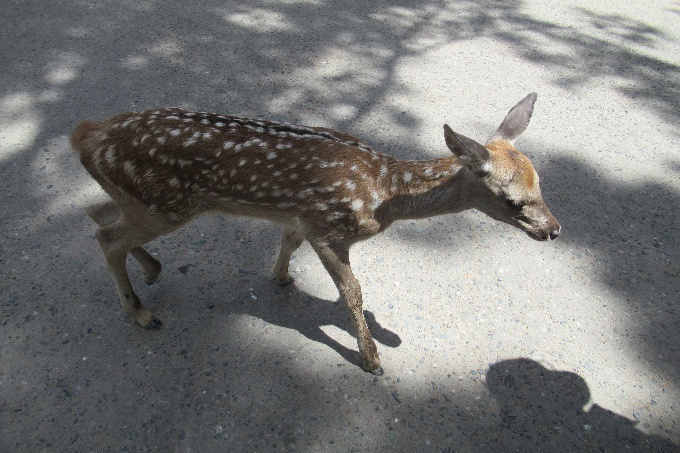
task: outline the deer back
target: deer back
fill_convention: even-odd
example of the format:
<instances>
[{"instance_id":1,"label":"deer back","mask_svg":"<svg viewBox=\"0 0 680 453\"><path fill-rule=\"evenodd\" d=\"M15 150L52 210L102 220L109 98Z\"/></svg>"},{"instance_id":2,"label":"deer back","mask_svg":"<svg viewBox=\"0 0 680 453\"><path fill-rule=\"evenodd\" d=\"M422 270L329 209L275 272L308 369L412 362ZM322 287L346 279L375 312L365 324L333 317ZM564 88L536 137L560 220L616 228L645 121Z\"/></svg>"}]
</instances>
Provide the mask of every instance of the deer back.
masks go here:
<instances>
[{"instance_id":1,"label":"deer back","mask_svg":"<svg viewBox=\"0 0 680 453\"><path fill-rule=\"evenodd\" d=\"M218 209L232 213L262 217L282 223L311 224L318 229L349 229L358 232L364 228L375 229L374 212L388 197L387 170L392 158L378 153L350 135L324 128L312 128L268 121L171 109L126 113L101 122L84 121L72 134L72 143L79 152L83 165L114 200L139 203L150 213L180 224L202 212Z\"/></svg>"}]
</instances>

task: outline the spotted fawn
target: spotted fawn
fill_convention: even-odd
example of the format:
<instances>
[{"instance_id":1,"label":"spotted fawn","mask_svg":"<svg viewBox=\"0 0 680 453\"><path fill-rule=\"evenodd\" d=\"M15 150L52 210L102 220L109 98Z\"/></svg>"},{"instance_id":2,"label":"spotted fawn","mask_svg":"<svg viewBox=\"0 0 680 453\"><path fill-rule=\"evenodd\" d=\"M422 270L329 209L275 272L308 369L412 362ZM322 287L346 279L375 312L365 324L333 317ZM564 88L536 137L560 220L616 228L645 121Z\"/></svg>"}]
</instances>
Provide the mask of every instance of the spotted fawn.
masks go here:
<instances>
[{"instance_id":1,"label":"spotted fawn","mask_svg":"<svg viewBox=\"0 0 680 453\"><path fill-rule=\"evenodd\" d=\"M128 252L140 263L146 283L155 283L162 265L141 246L173 231L200 214L216 212L267 219L283 227L281 249L272 271L279 285L292 282L288 271L291 255L305 239L309 241L337 287L350 312L364 369L375 374L382 374L378 352L363 315L361 288L350 267L349 247L386 229L394 220L419 218L474 209L518 228L537 240L551 240L559 236L560 226L542 199L538 176L527 158L513 147L513 141L527 128L537 95L532 93L513 107L485 146L444 126L444 138L451 155L422 161L405 161L378 152L355 137L330 129L169 108L121 114L105 121L83 121L71 135L71 143L79 153L82 164L111 199L88 209L88 214L99 226L96 234L118 292L123 310L144 327L157 328L162 322L141 303L132 286L125 266Z\"/></svg>"}]
</instances>

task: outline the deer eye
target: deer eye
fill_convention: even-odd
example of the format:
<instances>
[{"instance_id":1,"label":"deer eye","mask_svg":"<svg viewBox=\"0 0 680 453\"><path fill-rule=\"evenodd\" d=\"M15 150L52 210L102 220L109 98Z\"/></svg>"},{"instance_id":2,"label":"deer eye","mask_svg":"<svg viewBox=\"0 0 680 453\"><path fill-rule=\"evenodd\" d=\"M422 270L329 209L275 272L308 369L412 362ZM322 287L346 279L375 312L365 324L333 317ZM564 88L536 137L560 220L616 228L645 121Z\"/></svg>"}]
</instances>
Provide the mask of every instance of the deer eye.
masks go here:
<instances>
[{"instance_id":1,"label":"deer eye","mask_svg":"<svg viewBox=\"0 0 680 453\"><path fill-rule=\"evenodd\" d=\"M521 208L525 206L526 206L527 203L525 201L519 200L508 200L508 203L511 207L516 208Z\"/></svg>"}]
</instances>

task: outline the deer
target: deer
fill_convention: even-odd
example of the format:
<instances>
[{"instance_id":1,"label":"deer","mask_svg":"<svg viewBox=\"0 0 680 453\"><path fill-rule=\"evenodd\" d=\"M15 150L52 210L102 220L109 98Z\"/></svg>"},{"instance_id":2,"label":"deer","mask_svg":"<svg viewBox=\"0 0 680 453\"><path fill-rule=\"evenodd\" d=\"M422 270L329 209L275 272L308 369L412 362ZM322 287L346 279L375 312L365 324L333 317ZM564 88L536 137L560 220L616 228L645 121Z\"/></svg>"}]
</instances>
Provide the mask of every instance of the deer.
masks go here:
<instances>
[{"instance_id":1,"label":"deer","mask_svg":"<svg viewBox=\"0 0 680 453\"><path fill-rule=\"evenodd\" d=\"M292 254L307 240L332 279L351 316L363 370L378 375L383 375L379 354L364 317L361 287L350 265L350 247L380 233L397 220L422 218L474 209L520 230L536 241L556 240L562 229L543 200L538 177L528 158L514 147L513 142L528 126L538 94L532 92L514 106L485 145L458 133L444 124L444 139L450 155L426 160L403 160L377 151L352 135L331 129L172 108L123 113L104 121L82 121L69 138L83 165L108 196L107 200L86 208L87 215L99 225L95 233L124 311L140 325L150 329L160 328L162 321L140 301L133 288L126 266L128 254L139 262L144 280L151 285L158 279L162 264L143 247L146 243L174 231L201 214L216 213L269 220L282 228L280 251L273 267L273 277L280 286L293 282L288 268Z\"/></svg>"}]
</instances>

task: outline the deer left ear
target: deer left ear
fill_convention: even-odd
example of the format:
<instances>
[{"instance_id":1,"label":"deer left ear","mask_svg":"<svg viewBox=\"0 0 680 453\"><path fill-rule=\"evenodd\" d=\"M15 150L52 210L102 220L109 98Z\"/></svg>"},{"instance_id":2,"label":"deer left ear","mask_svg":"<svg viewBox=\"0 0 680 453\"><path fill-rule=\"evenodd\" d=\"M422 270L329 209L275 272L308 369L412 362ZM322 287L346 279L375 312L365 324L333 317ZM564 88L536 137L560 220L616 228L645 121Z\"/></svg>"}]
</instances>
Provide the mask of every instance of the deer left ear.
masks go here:
<instances>
[{"instance_id":1,"label":"deer left ear","mask_svg":"<svg viewBox=\"0 0 680 453\"><path fill-rule=\"evenodd\" d=\"M491 168L491 161L489 151L482 145L475 141L460 134L455 133L449 126L445 124L444 129L445 141L450 151L459 159L462 164L475 173L488 173Z\"/></svg>"},{"instance_id":2,"label":"deer left ear","mask_svg":"<svg viewBox=\"0 0 680 453\"><path fill-rule=\"evenodd\" d=\"M506 116L496 131L487 142L487 144L497 141L502 140L512 143L518 136L526 130L532 116L535 102L537 98L537 93L531 93L513 107Z\"/></svg>"}]
</instances>

